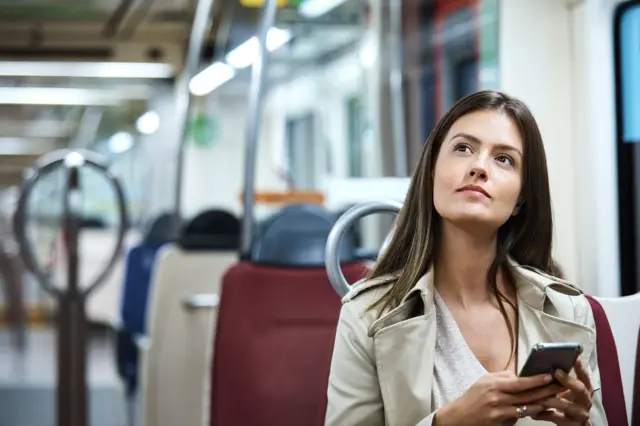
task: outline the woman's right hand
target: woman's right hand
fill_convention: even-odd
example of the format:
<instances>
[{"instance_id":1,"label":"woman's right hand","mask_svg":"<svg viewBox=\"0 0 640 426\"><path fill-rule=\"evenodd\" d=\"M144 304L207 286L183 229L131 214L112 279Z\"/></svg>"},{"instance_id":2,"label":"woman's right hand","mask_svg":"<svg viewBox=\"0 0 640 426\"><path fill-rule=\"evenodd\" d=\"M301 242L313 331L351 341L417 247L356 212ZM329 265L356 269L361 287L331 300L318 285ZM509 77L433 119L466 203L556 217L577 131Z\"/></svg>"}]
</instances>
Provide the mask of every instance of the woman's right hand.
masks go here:
<instances>
[{"instance_id":1,"label":"woman's right hand","mask_svg":"<svg viewBox=\"0 0 640 426\"><path fill-rule=\"evenodd\" d=\"M516 376L511 372L498 372L484 375L461 396L455 401L440 408L436 413L433 426L490 426L507 424L521 417L533 416L545 410L538 402L544 399L556 395L566 389L556 384L551 384L552 380L551 375L543 375L521 378Z\"/></svg>"}]
</instances>

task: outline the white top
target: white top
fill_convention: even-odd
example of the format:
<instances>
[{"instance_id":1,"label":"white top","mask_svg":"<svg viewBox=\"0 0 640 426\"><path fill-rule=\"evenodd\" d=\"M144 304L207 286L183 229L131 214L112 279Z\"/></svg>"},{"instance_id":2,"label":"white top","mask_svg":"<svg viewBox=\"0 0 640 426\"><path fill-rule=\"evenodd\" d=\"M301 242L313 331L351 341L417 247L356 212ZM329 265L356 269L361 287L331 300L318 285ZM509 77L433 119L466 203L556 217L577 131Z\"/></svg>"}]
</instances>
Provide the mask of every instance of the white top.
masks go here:
<instances>
[{"instance_id":1,"label":"white top","mask_svg":"<svg viewBox=\"0 0 640 426\"><path fill-rule=\"evenodd\" d=\"M473 385L481 376L486 375L487 371L467 345L455 321L446 304L436 290L434 296L437 326L434 365L434 375L432 395L432 408L435 410L457 399Z\"/></svg>"}]
</instances>

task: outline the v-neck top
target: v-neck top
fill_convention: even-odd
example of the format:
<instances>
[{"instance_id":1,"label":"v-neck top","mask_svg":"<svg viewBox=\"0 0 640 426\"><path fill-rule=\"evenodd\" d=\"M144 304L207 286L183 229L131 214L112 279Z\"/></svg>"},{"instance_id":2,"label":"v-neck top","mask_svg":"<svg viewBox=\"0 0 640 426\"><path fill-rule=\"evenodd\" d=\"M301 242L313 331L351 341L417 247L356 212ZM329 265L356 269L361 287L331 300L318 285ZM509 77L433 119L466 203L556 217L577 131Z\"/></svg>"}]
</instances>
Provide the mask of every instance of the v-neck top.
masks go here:
<instances>
[{"instance_id":1,"label":"v-neck top","mask_svg":"<svg viewBox=\"0 0 640 426\"><path fill-rule=\"evenodd\" d=\"M441 296L435 290L434 297L436 316L436 340L434 362L432 398L432 406L434 410L457 399L465 392L482 376L488 373L466 343L453 316Z\"/></svg>"}]
</instances>

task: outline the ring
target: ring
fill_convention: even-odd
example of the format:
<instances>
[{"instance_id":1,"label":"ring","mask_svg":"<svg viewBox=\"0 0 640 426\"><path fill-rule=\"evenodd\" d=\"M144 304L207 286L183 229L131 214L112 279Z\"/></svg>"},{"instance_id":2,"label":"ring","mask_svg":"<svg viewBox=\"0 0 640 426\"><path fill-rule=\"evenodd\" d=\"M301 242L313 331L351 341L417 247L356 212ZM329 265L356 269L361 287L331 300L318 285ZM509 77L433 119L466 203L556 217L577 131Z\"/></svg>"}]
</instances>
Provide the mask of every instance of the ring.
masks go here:
<instances>
[{"instance_id":1,"label":"ring","mask_svg":"<svg viewBox=\"0 0 640 426\"><path fill-rule=\"evenodd\" d=\"M516 407L517 418L521 418L525 417L526 409L527 411L527 406L525 405L521 405Z\"/></svg>"}]
</instances>

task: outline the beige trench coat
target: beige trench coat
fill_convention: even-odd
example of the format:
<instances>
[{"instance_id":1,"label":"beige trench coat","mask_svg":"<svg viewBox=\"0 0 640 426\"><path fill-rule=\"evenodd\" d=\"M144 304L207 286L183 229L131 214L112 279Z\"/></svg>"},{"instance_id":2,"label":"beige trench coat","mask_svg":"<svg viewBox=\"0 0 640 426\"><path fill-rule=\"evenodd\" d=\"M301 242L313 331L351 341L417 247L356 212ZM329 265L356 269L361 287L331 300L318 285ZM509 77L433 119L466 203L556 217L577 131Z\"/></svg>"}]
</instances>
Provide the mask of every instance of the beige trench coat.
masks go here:
<instances>
[{"instance_id":1,"label":"beige trench coat","mask_svg":"<svg viewBox=\"0 0 640 426\"><path fill-rule=\"evenodd\" d=\"M433 417L431 401L436 325L433 295L433 271L421 278L404 298L399 306L378 318L376 312L367 312L367 308L390 288L382 279L361 281L353 286L349 294L344 297L337 331L328 387L328 404L324 426L431 426ZM595 390L591 415L591 426L606 426L607 422L602 402L599 371L596 353L596 340L594 319L589 303L578 288L564 281L520 266L512 262L516 273L520 326L526 329L526 333L519 333L518 371L526 359L533 344L540 342L580 342L584 349L580 358L587 367ZM544 425L550 423L524 418L517 421L516 426ZM410 316L417 302L424 303L424 314ZM524 341L523 335L530 337Z\"/></svg>"}]
</instances>

